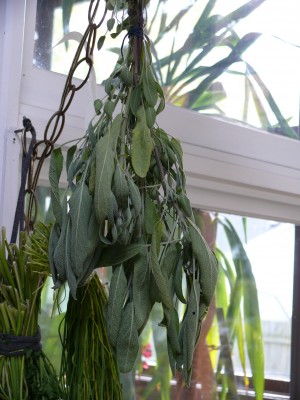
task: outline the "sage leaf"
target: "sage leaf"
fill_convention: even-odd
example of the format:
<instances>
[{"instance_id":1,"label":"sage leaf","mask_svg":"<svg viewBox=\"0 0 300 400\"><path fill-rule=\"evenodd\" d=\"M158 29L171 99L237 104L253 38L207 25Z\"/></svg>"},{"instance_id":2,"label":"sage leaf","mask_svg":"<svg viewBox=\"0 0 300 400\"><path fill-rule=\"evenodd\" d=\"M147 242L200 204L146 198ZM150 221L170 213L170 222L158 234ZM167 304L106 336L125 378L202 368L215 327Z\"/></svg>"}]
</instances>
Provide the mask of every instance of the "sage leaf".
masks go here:
<instances>
[{"instance_id":1,"label":"sage leaf","mask_svg":"<svg viewBox=\"0 0 300 400\"><path fill-rule=\"evenodd\" d=\"M103 109L107 116L111 119L112 119L112 116L116 105L113 101L109 100L107 100L104 106L104 109Z\"/></svg>"},{"instance_id":2,"label":"sage leaf","mask_svg":"<svg viewBox=\"0 0 300 400\"><path fill-rule=\"evenodd\" d=\"M100 36L97 43L97 48L99 51L102 47L106 38L106 36L104 35L102 36Z\"/></svg>"},{"instance_id":3,"label":"sage leaf","mask_svg":"<svg viewBox=\"0 0 300 400\"><path fill-rule=\"evenodd\" d=\"M157 285L158 289L162 302L163 306L169 311L173 306L172 299L170 295L168 283L164 275L161 270L158 260L157 250L158 246L160 231L159 226L157 226L153 233L152 237L151 252L151 267L154 278Z\"/></svg>"},{"instance_id":4,"label":"sage leaf","mask_svg":"<svg viewBox=\"0 0 300 400\"><path fill-rule=\"evenodd\" d=\"M113 28L115 23L115 19L113 18L109 18L111 19L107 20L107 28L110 32Z\"/></svg>"},{"instance_id":5,"label":"sage leaf","mask_svg":"<svg viewBox=\"0 0 300 400\"><path fill-rule=\"evenodd\" d=\"M144 223L146 234L150 234L152 235L155 229L155 227L159 219L159 216L154 203L151 199L147 192L145 198L145 200Z\"/></svg>"},{"instance_id":6,"label":"sage leaf","mask_svg":"<svg viewBox=\"0 0 300 400\"><path fill-rule=\"evenodd\" d=\"M123 306L124 304L127 286L127 281L124 270L123 265L118 265L120 266L115 267L111 280L110 284L109 295L106 310L107 332L110 342L112 346L116 347L120 324L123 311Z\"/></svg>"},{"instance_id":7,"label":"sage leaf","mask_svg":"<svg viewBox=\"0 0 300 400\"><path fill-rule=\"evenodd\" d=\"M136 326L138 330L144 325L147 319L149 314L150 302L150 296L149 292L150 288L150 269L148 263L148 259L146 247L144 247L139 256L136 260L134 264L133 279L133 300L135 315Z\"/></svg>"},{"instance_id":8,"label":"sage leaf","mask_svg":"<svg viewBox=\"0 0 300 400\"><path fill-rule=\"evenodd\" d=\"M48 252L50 269L54 285L56 285L57 279L57 272L54 260L54 253L56 249L59 240L60 234L60 230L59 226L57 222L55 222L52 227L49 239Z\"/></svg>"},{"instance_id":9,"label":"sage leaf","mask_svg":"<svg viewBox=\"0 0 300 400\"><path fill-rule=\"evenodd\" d=\"M68 219L66 233L65 246L64 251L65 249L65 265L66 277L70 291L70 292L72 296L76 301L76 294L78 283L77 285L77 280L73 271L72 265L71 252L71 222L69 217Z\"/></svg>"},{"instance_id":10,"label":"sage leaf","mask_svg":"<svg viewBox=\"0 0 300 400\"><path fill-rule=\"evenodd\" d=\"M167 327L167 337L173 350L175 354L180 352L181 350L178 335L179 337L179 319L178 314L175 308L172 308L169 312L169 319Z\"/></svg>"},{"instance_id":11,"label":"sage leaf","mask_svg":"<svg viewBox=\"0 0 300 400\"><path fill-rule=\"evenodd\" d=\"M167 340L167 344L168 354L169 362L173 378L176 374L176 353L173 348L170 342L170 340Z\"/></svg>"},{"instance_id":12,"label":"sage leaf","mask_svg":"<svg viewBox=\"0 0 300 400\"><path fill-rule=\"evenodd\" d=\"M82 180L69 199L69 212L71 223L70 236L71 234L71 252L72 268L76 277L78 278L82 275L82 271L86 265L86 262L90 264L92 258L98 241L97 236L97 225L94 216L91 218L93 203L93 199L89 192L87 184Z\"/></svg>"},{"instance_id":13,"label":"sage leaf","mask_svg":"<svg viewBox=\"0 0 300 400\"><path fill-rule=\"evenodd\" d=\"M124 173L119 163L117 163L116 168L114 174L114 193L118 203L122 206L126 205L127 201L128 203L129 189L128 184Z\"/></svg>"},{"instance_id":14,"label":"sage leaf","mask_svg":"<svg viewBox=\"0 0 300 400\"><path fill-rule=\"evenodd\" d=\"M178 250L176 244L177 243L173 243L168 246L168 247L165 254L163 259L162 270L167 280L172 274L173 276L173 272L176 268L178 257Z\"/></svg>"},{"instance_id":15,"label":"sage leaf","mask_svg":"<svg viewBox=\"0 0 300 400\"><path fill-rule=\"evenodd\" d=\"M95 208L97 220L100 225L103 223L108 214L112 180L115 168L114 157L114 152L112 148L112 136L108 133L98 141L95 148L96 156L96 179L94 201Z\"/></svg>"},{"instance_id":16,"label":"sage leaf","mask_svg":"<svg viewBox=\"0 0 300 400\"><path fill-rule=\"evenodd\" d=\"M59 188L59 181L63 167L63 157L62 153L61 148L53 149L50 160L49 177L51 192L51 201L53 213L56 220L60 227L62 224L62 211L60 199Z\"/></svg>"},{"instance_id":17,"label":"sage leaf","mask_svg":"<svg viewBox=\"0 0 300 400\"><path fill-rule=\"evenodd\" d=\"M155 122L156 118L156 113L154 107L150 107L148 105L145 109L146 121L148 127L150 130L153 126Z\"/></svg>"},{"instance_id":18,"label":"sage leaf","mask_svg":"<svg viewBox=\"0 0 300 400\"><path fill-rule=\"evenodd\" d=\"M142 84L144 96L146 101L149 106L153 107L156 105L157 99L157 89L156 82L154 78L153 73L150 66L148 65L144 71L142 79Z\"/></svg>"},{"instance_id":19,"label":"sage leaf","mask_svg":"<svg viewBox=\"0 0 300 400\"><path fill-rule=\"evenodd\" d=\"M192 248L194 256L200 267L200 280L202 292L202 297L206 304L209 305L211 301L214 294L218 273L218 266L216 258L208 246L200 231L196 226L190 219L189 229L189 233L191 240L192 244Z\"/></svg>"},{"instance_id":20,"label":"sage leaf","mask_svg":"<svg viewBox=\"0 0 300 400\"><path fill-rule=\"evenodd\" d=\"M57 282L55 282L55 288L60 287L66 280L66 266L65 253L66 239L68 219L67 206L67 197L65 193L62 203L62 222L60 234L58 242L53 254L53 259L54 263L57 273Z\"/></svg>"},{"instance_id":21,"label":"sage leaf","mask_svg":"<svg viewBox=\"0 0 300 400\"><path fill-rule=\"evenodd\" d=\"M91 159L90 170L89 180L88 182L89 192L92 194L94 194L96 181L96 162L95 157L92 161Z\"/></svg>"},{"instance_id":22,"label":"sage leaf","mask_svg":"<svg viewBox=\"0 0 300 400\"><path fill-rule=\"evenodd\" d=\"M142 105L137 112L137 121L135 126L132 132L132 145L131 149L132 159L132 165L137 175L142 178L146 176L150 166L150 161L153 148L153 142L151 136L150 130L146 123L145 109Z\"/></svg>"},{"instance_id":23,"label":"sage leaf","mask_svg":"<svg viewBox=\"0 0 300 400\"><path fill-rule=\"evenodd\" d=\"M175 280L174 285L175 283L175 292L177 297L182 303L186 304L186 300L185 300L182 289L182 258L181 256L177 264L176 269L174 280Z\"/></svg>"},{"instance_id":24,"label":"sage leaf","mask_svg":"<svg viewBox=\"0 0 300 400\"><path fill-rule=\"evenodd\" d=\"M199 319L199 310L200 294L201 290L199 281L194 280L192 288L191 287L185 322L185 336L183 339L185 344L184 351L184 357L183 355L184 362L185 380L188 387L190 385L192 364L193 356L196 343L198 329Z\"/></svg>"},{"instance_id":25,"label":"sage leaf","mask_svg":"<svg viewBox=\"0 0 300 400\"><path fill-rule=\"evenodd\" d=\"M139 86L133 88L132 93L130 99L130 108L133 115L137 116L137 113L141 105L141 87Z\"/></svg>"},{"instance_id":26,"label":"sage leaf","mask_svg":"<svg viewBox=\"0 0 300 400\"><path fill-rule=\"evenodd\" d=\"M121 71L119 77L122 82L127 86L129 87L130 86L133 84L133 77L132 73L126 65L121 69Z\"/></svg>"},{"instance_id":27,"label":"sage leaf","mask_svg":"<svg viewBox=\"0 0 300 400\"><path fill-rule=\"evenodd\" d=\"M131 202L135 213L136 218L140 214L142 206L141 197L139 189L136 184L135 184L131 178L128 178L128 183L130 195Z\"/></svg>"},{"instance_id":28,"label":"sage leaf","mask_svg":"<svg viewBox=\"0 0 300 400\"><path fill-rule=\"evenodd\" d=\"M120 328L117 343L116 354L117 352L117 362L121 373L127 373L131 371L134 365L138 352L139 348L138 333L135 322L134 309L133 302L129 302L126 306L123 314Z\"/></svg>"},{"instance_id":29,"label":"sage leaf","mask_svg":"<svg viewBox=\"0 0 300 400\"><path fill-rule=\"evenodd\" d=\"M113 79L114 78L110 77L105 81L104 85L105 91L110 98L112 96L113 88Z\"/></svg>"},{"instance_id":30,"label":"sage leaf","mask_svg":"<svg viewBox=\"0 0 300 400\"><path fill-rule=\"evenodd\" d=\"M97 115L100 115L102 107L103 107L103 101L99 99L96 99L94 102L94 108Z\"/></svg>"},{"instance_id":31,"label":"sage leaf","mask_svg":"<svg viewBox=\"0 0 300 400\"><path fill-rule=\"evenodd\" d=\"M74 157L74 155L77 149L77 145L74 145L70 147L67 152L66 163L66 169L67 173L68 173L70 165Z\"/></svg>"},{"instance_id":32,"label":"sage leaf","mask_svg":"<svg viewBox=\"0 0 300 400\"><path fill-rule=\"evenodd\" d=\"M115 196L113 192L110 192L110 197L108 213L107 217L110 224L113 225L115 224L115 219L117 218L118 214L118 205Z\"/></svg>"},{"instance_id":33,"label":"sage leaf","mask_svg":"<svg viewBox=\"0 0 300 400\"><path fill-rule=\"evenodd\" d=\"M140 253L142 246L141 244L134 244L122 245L117 243L113 245L104 248L100 258L100 263L101 267L113 266L124 262L134 257Z\"/></svg>"}]
</instances>

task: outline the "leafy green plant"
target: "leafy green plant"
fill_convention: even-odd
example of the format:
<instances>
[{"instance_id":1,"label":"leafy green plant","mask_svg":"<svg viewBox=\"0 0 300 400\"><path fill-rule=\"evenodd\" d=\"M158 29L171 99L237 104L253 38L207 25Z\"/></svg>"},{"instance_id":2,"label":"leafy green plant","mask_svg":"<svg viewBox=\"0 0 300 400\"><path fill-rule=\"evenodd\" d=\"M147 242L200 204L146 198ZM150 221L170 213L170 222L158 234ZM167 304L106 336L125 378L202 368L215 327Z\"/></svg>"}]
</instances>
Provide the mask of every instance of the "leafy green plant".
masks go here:
<instances>
[{"instance_id":1,"label":"leafy green plant","mask_svg":"<svg viewBox=\"0 0 300 400\"><path fill-rule=\"evenodd\" d=\"M24 232L20 232L20 245L8 244L4 228L1 233L0 254L0 339L1 348L0 363L0 397L5 400L18 399L35 399L52 400L61 398L62 392L55 372L48 358L40 347L40 339L38 321L38 314L40 310L40 304L41 292L46 278L49 274L49 265L47 261L48 256L43 253L44 245L48 245L46 227L39 225L29 240Z\"/></svg>"},{"instance_id":2,"label":"leafy green plant","mask_svg":"<svg viewBox=\"0 0 300 400\"><path fill-rule=\"evenodd\" d=\"M264 387L264 362L263 339L256 284L249 259L241 241L232 224L228 219L218 220L224 229L227 238L230 245L233 262L233 267L221 250L217 249L216 252L220 262L221 270L221 280L222 284L217 285L216 296L217 306L223 309L229 332L229 342L232 343L237 339L240 358L246 380L246 366L244 344L245 342L251 369L253 385L256 393L256 399L260 400L263 399ZM220 354L219 363L217 369L217 376L221 372L223 360ZM230 295L229 300L226 291L226 280L229 284L230 290Z\"/></svg>"},{"instance_id":3,"label":"leafy green plant","mask_svg":"<svg viewBox=\"0 0 300 400\"><path fill-rule=\"evenodd\" d=\"M217 0L209 0L204 7L190 34L186 37L182 46L178 48L177 41L184 36L182 27L186 23L185 16L189 13L198 13L200 1L192 2L181 9L171 21L163 8L167 1L158 1L154 15L148 23L148 35L154 39L151 49L154 59L153 66L156 78L164 90L166 102L176 105L183 106L196 111L204 112L209 111L224 115L218 103L226 97L222 82L221 76L226 73L234 74L244 78L246 87L245 94L243 120L247 122L250 99L254 103L257 115L263 128L271 132L276 132L279 126L283 135L297 139L297 135L283 116L273 96L253 67L243 60L243 55L249 47L253 46L261 34L257 32L250 32L240 38L233 28L238 22L246 18L260 6L266 0L251 0L224 16L217 15L214 10L218 2ZM166 39L170 40L173 36L173 41L170 53L160 58L157 48L170 48ZM244 65L244 73L232 69L238 63ZM270 111L275 116L277 123L273 126L269 120ZM223 49L219 53L215 51L219 49ZM220 54L216 60L216 54ZM268 108L264 104L265 100Z\"/></svg>"}]
</instances>

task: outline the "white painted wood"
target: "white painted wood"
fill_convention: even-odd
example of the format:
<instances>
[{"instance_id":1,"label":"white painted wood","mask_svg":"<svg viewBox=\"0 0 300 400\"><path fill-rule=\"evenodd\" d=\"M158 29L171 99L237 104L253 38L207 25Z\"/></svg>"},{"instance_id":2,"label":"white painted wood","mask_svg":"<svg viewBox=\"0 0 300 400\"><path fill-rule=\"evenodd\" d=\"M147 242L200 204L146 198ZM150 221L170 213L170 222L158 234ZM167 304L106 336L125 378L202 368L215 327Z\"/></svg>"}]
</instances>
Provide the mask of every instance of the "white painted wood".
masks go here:
<instances>
[{"instance_id":1,"label":"white painted wood","mask_svg":"<svg viewBox=\"0 0 300 400\"><path fill-rule=\"evenodd\" d=\"M26 0L5 0L1 2L1 25L4 29L5 34L1 44L2 50L1 55L0 82L1 86L0 95L0 135L3 146L3 152L1 157L3 162L2 167L0 209L0 225L6 226L9 238L13 220L19 187L20 167L19 160L20 150L19 139L15 140L14 130L18 128L22 127L19 115L20 81L21 83L24 35L24 27Z\"/></svg>"}]
</instances>

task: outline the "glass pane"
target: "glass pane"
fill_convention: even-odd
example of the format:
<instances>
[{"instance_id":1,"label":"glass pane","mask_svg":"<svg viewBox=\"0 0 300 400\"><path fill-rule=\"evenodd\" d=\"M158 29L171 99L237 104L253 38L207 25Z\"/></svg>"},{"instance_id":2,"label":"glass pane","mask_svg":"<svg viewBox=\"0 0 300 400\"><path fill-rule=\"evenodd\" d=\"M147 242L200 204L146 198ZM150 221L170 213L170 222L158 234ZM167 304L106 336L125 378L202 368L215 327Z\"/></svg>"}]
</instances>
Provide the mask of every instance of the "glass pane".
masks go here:
<instances>
[{"instance_id":1,"label":"glass pane","mask_svg":"<svg viewBox=\"0 0 300 400\"><path fill-rule=\"evenodd\" d=\"M247 218L247 243L245 236L241 217L231 216L224 216L232 222L244 246L250 260L257 287L261 320L262 324L265 356L265 378L290 380L291 327L293 282L294 258L294 225L289 224L251 218ZM217 244L230 259L233 255L223 230L220 226L217 237ZM237 366L236 373L243 373L239 364L238 349L234 350L233 359Z\"/></svg>"},{"instance_id":2,"label":"glass pane","mask_svg":"<svg viewBox=\"0 0 300 400\"><path fill-rule=\"evenodd\" d=\"M164 89L167 101L178 106L187 107L196 111L226 117L290 137L298 138L299 134L300 42L300 27L298 21L300 6L299 0L273 0L247 1L243 0L219 1L208 1L192 0L182 3L175 0L162 1L151 0L147 13L147 32L155 45L154 62L153 66L158 80ZM54 2L46 2L38 0L38 6L34 63L37 67L49 69L56 72L67 73L78 43L74 40L57 45L63 36L63 28L61 0ZM118 57L114 52L114 47L120 49L124 34L113 40L108 33L103 50L95 55L95 68L98 82L105 80L109 75ZM83 33L87 24L88 1L75 1L70 19L69 30ZM77 77L85 77L85 71L83 67L76 72ZM99 36L105 34L106 23L100 29Z\"/></svg>"}]
</instances>

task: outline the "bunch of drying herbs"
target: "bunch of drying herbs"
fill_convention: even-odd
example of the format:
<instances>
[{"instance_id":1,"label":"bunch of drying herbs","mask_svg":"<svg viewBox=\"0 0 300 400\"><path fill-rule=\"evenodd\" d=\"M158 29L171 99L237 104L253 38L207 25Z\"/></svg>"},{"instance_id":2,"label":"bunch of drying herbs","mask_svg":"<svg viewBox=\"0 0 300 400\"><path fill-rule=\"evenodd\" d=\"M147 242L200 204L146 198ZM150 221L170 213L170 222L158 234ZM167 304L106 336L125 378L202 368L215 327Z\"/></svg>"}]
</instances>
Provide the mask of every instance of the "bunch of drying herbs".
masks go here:
<instances>
[{"instance_id":1,"label":"bunch of drying herbs","mask_svg":"<svg viewBox=\"0 0 300 400\"><path fill-rule=\"evenodd\" d=\"M55 223L52 229L49 246L51 269L55 287L60 287L67 280L73 299L81 298L81 287L97 266L112 266L113 270L106 310L106 322L107 334L116 354L118 365L121 372L127 372L132 370L139 348L139 337L148 319L153 305L157 302L162 304L164 317L160 324L166 328L170 366L173 372L183 370L187 385L190 381L193 352L200 333L201 325L213 295L217 276L217 261L195 224L189 200L186 194L181 144L157 125L156 117L164 108L164 97L162 89L154 78L151 65L150 41L143 33L143 5L141 0L128 1L129 29L129 45L126 51L122 48L122 56L105 84L106 98L95 102L96 116L90 124L82 140L68 150L66 161L66 168L68 179L68 191L61 201L59 197L59 181L65 159L60 148L53 151L51 159L50 178ZM180 322L176 309L179 301L185 304L185 314ZM183 295L182 284L183 274L187 285L187 297ZM73 318L79 318L74 312Z\"/></svg>"},{"instance_id":2,"label":"bunch of drying herbs","mask_svg":"<svg viewBox=\"0 0 300 400\"><path fill-rule=\"evenodd\" d=\"M62 392L55 372L50 362L41 349L40 340L40 333L38 325L38 315L40 308L40 302L41 292L45 281L50 272L49 266L47 253L43 254L43 249L48 248L49 230L46 236L43 227L38 227L30 240L24 232L20 233L20 245L9 244L6 239L5 229L2 229L0 247L0 374L0 398L6 400L21 400L25 399L40 400L56 400L62 398Z\"/></svg>"}]
</instances>

